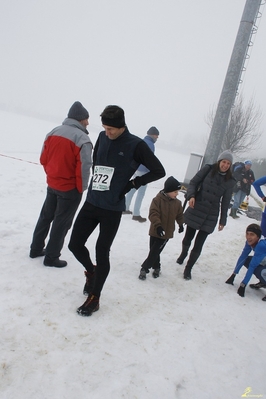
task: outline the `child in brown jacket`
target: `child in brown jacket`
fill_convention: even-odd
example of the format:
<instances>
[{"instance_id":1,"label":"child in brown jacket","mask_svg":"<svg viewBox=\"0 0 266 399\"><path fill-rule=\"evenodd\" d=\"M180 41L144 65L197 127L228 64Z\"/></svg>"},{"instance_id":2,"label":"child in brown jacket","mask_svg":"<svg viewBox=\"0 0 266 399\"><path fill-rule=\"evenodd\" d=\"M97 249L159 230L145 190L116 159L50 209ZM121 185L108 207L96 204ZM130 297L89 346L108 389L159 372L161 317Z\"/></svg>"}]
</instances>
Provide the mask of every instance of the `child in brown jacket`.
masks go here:
<instances>
[{"instance_id":1,"label":"child in brown jacket","mask_svg":"<svg viewBox=\"0 0 266 399\"><path fill-rule=\"evenodd\" d=\"M158 193L156 197L152 200L149 211L149 219L151 223L149 232L150 238L150 250L148 256L141 267L139 279L144 280L146 279L146 274L149 273L149 269L154 269L152 274L154 278L159 278L161 268L160 265L160 254L164 248L169 239L173 237L175 229L175 220L179 226L179 233L183 232L183 211L181 201L176 198L181 187L180 183L172 176L165 181L163 190Z\"/></svg>"}]
</instances>

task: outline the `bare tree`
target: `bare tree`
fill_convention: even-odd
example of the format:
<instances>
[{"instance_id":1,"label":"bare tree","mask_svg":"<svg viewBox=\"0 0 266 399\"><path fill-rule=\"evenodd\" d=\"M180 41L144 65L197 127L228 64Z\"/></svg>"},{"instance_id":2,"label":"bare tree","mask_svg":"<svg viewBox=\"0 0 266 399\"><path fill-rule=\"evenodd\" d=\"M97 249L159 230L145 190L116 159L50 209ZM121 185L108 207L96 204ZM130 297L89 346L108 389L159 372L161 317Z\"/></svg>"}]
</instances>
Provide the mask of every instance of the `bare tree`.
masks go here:
<instances>
[{"instance_id":1,"label":"bare tree","mask_svg":"<svg viewBox=\"0 0 266 399\"><path fill-rule=\"evenodd\" d=\"M223 141L221 151L229 149L235 154L238 155L248 151L256 150L259 146L262 133L260 130L260 126L263 116L261 109L255 106L253 97L246 106L241 95L239 96L236 101L231 111L229 118L227 127ZM212 127L215 115L216 109L212 109L208 114L206 120L208 126Z\"/></svg>"}]
</instances>

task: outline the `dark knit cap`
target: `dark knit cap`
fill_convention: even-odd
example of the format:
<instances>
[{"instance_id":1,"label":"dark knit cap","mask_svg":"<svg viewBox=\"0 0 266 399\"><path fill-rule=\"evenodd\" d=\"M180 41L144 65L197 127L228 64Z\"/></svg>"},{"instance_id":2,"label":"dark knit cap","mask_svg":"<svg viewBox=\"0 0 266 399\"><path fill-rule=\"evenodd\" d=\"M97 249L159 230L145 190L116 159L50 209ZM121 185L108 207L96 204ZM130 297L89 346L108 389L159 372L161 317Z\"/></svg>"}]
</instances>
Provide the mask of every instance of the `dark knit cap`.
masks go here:
<instances>
[{"instance_id":1,"label":"dark knit cap","mask_svg":"<svg viewBox=\"0 0 266 399\"><path fill-rule=\"evenodd\" d=\"M179 190L181 189L181 185L178 180L177 180L172 176L171 176L165 181L164 186L164 192L167 193Z\"/></svg>"},{"instance_id":2,"label":"dark knit cap","mask_svg":"<svg viewBox=\"0 0 266 399\"><path fill-rule=\"evenodd\" d=\"M260 238L262 234L262 232L261 227L257 224L253 223L254 224L250 224L246 229L246 233L247 232L249 231L254 233Z\"/></svg>"},{"instance_id":3,"label":"dark knit cap","mask_svg":"<svg viewBox=\"0 0 266 399\"><path fill-rule=\"evenodd\" d=\"M124 110L118 106L114 105L108 105L104 110L100 116L101 116L101 120L103 125L119 128L121 128L125 126L125 119Z\"/></svg>"},{"instance_id":4,"label":"dark knit cap","mask_svg":"<svg viewBox=\"0 0 266 399\"><path fill-rule=\"evenodd\" d=\"M89 114L88 112L79 101L76 101L71 107L69 110L68 114L68 118L70 118L74 119L78 121L84 120L89 118Z\"/></svg>"},{"instance_id":5,"label":"dark knit cap","mask_svg":"<svg viewBox=\"0 0 266 399\"><path fill-rule=\"evenodd\" d=\"M157 128L153 126L149 128L147 132L147 135L157 135L158 137L159 133L159 132Z\"/></svg>"}]
</instances>

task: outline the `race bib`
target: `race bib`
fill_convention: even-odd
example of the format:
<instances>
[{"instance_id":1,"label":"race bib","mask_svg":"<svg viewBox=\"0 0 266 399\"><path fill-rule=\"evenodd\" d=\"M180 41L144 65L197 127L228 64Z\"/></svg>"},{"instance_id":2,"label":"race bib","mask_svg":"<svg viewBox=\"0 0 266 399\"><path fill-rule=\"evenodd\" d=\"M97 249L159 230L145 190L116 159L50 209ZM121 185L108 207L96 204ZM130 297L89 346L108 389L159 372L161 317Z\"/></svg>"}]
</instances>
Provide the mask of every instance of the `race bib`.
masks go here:
<instances>
[{"instance_id":1,"label":"race bib","mask_svg":"<svg viewBox=\"0 0 266 399\"><path fill-rule=\"evenodd\" d=\"M92 186L92 190L103 191L109 190L112 178L114 172L114 168L112 167L96 165L94 169L94 172Z\"/></svg>"}]
</instances>

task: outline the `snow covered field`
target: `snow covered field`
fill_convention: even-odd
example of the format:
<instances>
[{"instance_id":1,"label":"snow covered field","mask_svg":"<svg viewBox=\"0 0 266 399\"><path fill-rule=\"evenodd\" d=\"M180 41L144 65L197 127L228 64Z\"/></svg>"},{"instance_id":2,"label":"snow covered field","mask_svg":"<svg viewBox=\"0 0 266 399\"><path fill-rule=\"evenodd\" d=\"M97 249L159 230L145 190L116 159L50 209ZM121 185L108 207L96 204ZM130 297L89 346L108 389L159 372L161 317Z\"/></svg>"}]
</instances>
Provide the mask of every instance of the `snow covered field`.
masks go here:
<instances>
[{"instance_id":1,"label":"snow covered field","mask_svg":"<svg viewBox=\"0 0 266 399\"><path fill-rule=\"evenodd\" d=\"M45 175L39 163L39 155L44 137L56 125L42 121L1 112L0 159L0 176L1 180L0 201L1 216L0 221L1 271L0 307L1 330L0 399L77 399L176 399L232 399L244 397L266 397L265 360L265 319L266 303L260 300L266 292L247 289L245 298L238 297L236 290L246 270L236 277L235 286L228 286L225 281L231 273L244 243L245 229L248 224L256 221L243 215L237 221L229 217L227 227L221 232L215 231L207 240L200 258L193 269L191 282L182 279L183 266L176 264L183 235L176 232L174 239L169 241L162 255L162 274L157 280L148 275L146 282L138 279L139 269L148 252L148 222L142 224L131 220L130 216L124 215L111 252L111 271L103 290L99 311L88 318L79 316L75 309L85 301L82 291L84 283L83 269L67 248L69 233L61 256L68 261L68 267L61 269L43 267L42 259L29 259L28 254L32 235L46 191ZM159 140L155 152L165 166L168 176L172 175L181 181L185 178L189 156L160 149ZM142 208L142 216L147 216L150 201L163 186L164 179L148 185ZM89 248L94 255L95 233L88 242ZM94 143L98 134L92 132L91 137ZM146 132L132 132L142 137ZM178 199L184 200L181 192ZM258 281L254 276L252 282Z\"/></svg>"}]
</instances>

